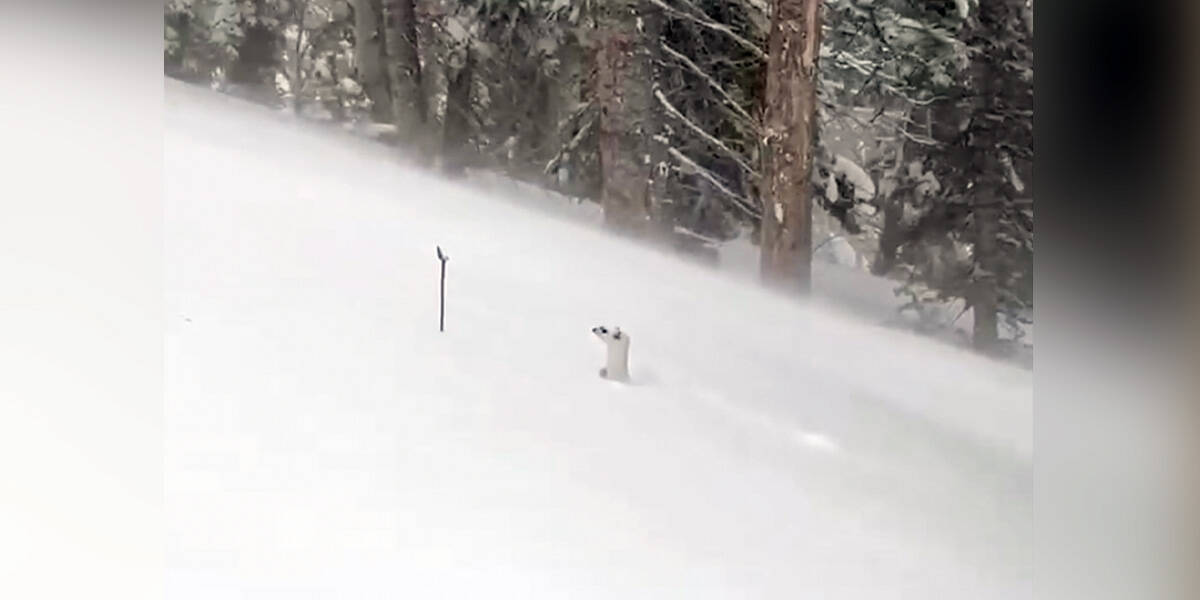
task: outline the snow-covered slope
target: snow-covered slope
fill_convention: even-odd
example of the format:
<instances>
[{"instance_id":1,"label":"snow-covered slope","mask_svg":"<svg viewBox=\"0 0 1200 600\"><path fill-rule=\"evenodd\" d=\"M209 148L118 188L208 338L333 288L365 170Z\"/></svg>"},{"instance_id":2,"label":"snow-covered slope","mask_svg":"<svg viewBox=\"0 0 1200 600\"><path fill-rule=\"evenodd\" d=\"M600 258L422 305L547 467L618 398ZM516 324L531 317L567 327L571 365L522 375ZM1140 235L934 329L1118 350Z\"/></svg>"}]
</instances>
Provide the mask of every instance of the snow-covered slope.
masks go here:
<instances>
[{"instance_id":1,"label":"snow-covered slope","mask_svg":"<svg viewBox=\"0 0 1200 600\"><path fill-rule=\"evenodd\" d=\"M168 281L166 492L168 512L168 590L170 598L1018 598L1031 596L1031 375L920 338L849 320L826 308L808 307L533 208L408 170L376 145L336 134L310 132L271 112L168 81L165 149ZM631 333L633 386L601 380L603 348L588 329L604 322ZM449 252L446 333L437 333L437 244Z\"/></svg>"}]
</instances>

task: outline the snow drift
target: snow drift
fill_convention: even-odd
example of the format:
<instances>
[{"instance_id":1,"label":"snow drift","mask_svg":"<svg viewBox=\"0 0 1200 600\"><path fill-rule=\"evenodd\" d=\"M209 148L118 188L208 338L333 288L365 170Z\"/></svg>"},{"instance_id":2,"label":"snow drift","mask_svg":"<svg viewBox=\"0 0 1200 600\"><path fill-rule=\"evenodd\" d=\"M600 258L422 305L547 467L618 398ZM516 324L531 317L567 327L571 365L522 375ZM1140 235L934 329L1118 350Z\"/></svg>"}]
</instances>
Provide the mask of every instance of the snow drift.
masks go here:
<instances>
[{"instance_id":1,"label":"snow drift","mask_svg":"<svg viewBox=\"0 0 1200 600\"><path fill-rule=\"evenodd\" d=\"M168 516L168 595L172 598L1014 598L1031 596L1031 373L778 296L496 194L446 183L412 170L377 145L335 133L313 131L271 112L169 81L165 145L168 314L165 481ZM604 322L632 333L632 386L599 379L604 351L588 330ZM445 333L438 334L438 244L449 253Z\"/></svg>"}]
</instances>

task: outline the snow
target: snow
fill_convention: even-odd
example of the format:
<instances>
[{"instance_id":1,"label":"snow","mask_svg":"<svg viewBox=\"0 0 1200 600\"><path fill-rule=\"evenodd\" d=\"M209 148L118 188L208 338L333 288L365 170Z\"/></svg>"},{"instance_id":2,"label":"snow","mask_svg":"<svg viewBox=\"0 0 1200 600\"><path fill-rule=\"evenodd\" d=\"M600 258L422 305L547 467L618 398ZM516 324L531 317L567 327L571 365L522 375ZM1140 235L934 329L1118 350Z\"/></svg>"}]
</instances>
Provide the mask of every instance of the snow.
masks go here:
<instances>
[{"instance_id":1,"label":"snow","mask_svg":"<svg viewBox=\"0 0 1200 600\"><path fill-rule=\"evenodd\" d=\"M965 19L969 16L970 4L970 0L955 0L956 7L958 14L961 19Z\"/></svg>"},{"instance_id":2,"label":"snow","mask_svg":"<svg viewBox=\"0 0 1200 600\"><path fill-rule=\"evenodd\" d=\"M862 167L846 156L839 154L835 155L833 168L834 172L839 173L846 177L847 181L853 185L856 198L863 201L872 199L875 195L876 189L875 183Z\"/></svg>"},{"instance_id":3,"label":"snow","mask_svg":"<svg viewBox=\"0 0 1200 600\"><path fill-rule=\"evenodd\" d=\"M895 293L903 282L873 275L863 269L862 257L845 238L824 233L816 245L812 267L813 302L841 315L852 316L859 320L901 329L912 330L924 327L941 327L925 334L944 343L967 348L974 323L972 311L964 311L964 300L928 301L922 304L923 317L910 310L899 312L909 298ZM721 272L745 282L756 280L759 261L759 249L744 235L719 246L719 263ZM1001 339L1013 340L1019 332L1021 346L1015 359L1016 364L1032 364L1034 324L1020 323L1020 332L1013 330L998 312L998 334ZM820 221L814 219L814 233ZM852 359L853 353L844 358Z\"/></svg>"},{"instance_id":4,"label":"snow","mask_svg":"<svg viewBox=\"0 0 1200 600\"><path fill-rule=\"evenodd\" d=\"M821 260L840 267L855 268L859 265L859 255L845 238L838 236L828 238L814 250L814 260Z\"/></svg>"},{"instance_id":5,"label":"snow","mask_svg":"<svg viewBox=\"0 0 1200 600\"><path fill-rule=\"evenodd\" d=\"M450 184L410 169L378 144L334 131L306 130L294 120L209 92L168 81L165 139L168 328L165 461L169 598L1020 598L1032 596L1031 483L1032 374L920 338L849 318L820 302L809 306L605 234L593 224L516 200L519 191ZM602 322L631 333L631 386L599 379L605 351L589 330ZM446 333L438 334L438 244L455 258L447 264Z\"/></svg>"}]
</instances>

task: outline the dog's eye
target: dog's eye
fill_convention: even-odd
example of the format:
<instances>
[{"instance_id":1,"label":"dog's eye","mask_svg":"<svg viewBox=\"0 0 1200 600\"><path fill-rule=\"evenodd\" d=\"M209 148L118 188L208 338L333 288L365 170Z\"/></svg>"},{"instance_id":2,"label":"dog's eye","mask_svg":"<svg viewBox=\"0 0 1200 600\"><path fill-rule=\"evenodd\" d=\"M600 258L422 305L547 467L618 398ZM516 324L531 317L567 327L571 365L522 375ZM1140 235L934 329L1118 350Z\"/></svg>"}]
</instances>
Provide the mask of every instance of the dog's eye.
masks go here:
<instances>
[{"instance_id":1,"label":"dog's eye","mask_svg":"<svg viewBox=\"0 0 1200 600\"><path fill-rule=\"evenodd\" d=\"M601 333L607 333L607 329L604 327L599 327L598 330Z\"/></svg>"},{"instance_id":2,"label":"dog's eye","mask_svg":"<svg viewBox=\"0 0 1200 600\"><path fill-rule=\"evenodd\" d=\"M614 333L614 339L621 339L621 333L618 331Z\"/></svg>"}]
</instances>

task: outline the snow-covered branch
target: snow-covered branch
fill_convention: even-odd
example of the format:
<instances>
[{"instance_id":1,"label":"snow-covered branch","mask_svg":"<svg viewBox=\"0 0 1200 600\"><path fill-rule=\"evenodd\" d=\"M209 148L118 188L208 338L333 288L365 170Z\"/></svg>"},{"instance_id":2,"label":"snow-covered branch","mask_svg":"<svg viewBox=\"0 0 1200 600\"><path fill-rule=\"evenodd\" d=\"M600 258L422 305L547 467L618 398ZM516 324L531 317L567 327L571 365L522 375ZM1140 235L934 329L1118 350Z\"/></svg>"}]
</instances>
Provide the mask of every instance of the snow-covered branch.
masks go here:
<instances>
[{"instance_id":1,"label":"snow-covered branch","mask_svg":"<svg viewBox=\"0 0 1200 600\"><path fill-rule=\"evenodd\" d=\"M688 20L696 24L714 31L724 34L740 45L754 54L760 59L765 61L767 57L765 52L756 44L739 35L728 26L718 23L707 17L686 13L668 5L662 0L648 0L654 5L675 17Z\"/></svg>"},{"instance_id":2,"label":"snow-covered branch","mask_svg":"<svg viewBox=\"0 0 1200 600\"><path fill-rule=\"evenodd\" d=\"M721 240L700 234L682 226L677 225L673 227L673 231L678 234L695 239L709 245L715 246L720 244Z\"/></svg>"},{"instance_id":3,"label":"snow-covered branch","mask_svg":"<svg viewBox=\"0 0 1200 600\"><path fill-rule=\"evenodd\" d=\"M667 43L663 42L660 47L669 55L685 66L693 73L705 81L727 104L729 109L737 116L741 118L757 132L758 128L754 120L728 93L715 79L689 58L670 47Z\"/></svg>"},{"instance_id":4,"label":"snow-covered branch","mask_svg":"<svg viewBox=\"0 0 1200 600\"><path fill-rule=\"evenodd\" d=\"M722 151L728 157L745 170L755 180L761 179L759 173L748 164L741 155L731 149L721 141L705 131L689 119L670 103L661 90L655 90L655 97L666 110L670 114L711 145Z\"/></svg>"},{"instance_id":5,"label":"snow-covered branch","mask_svg":"<svg viewBox=\"0 0 1200 600\"><path fill-rule=\"evenodd\" d=\"M935 96L927 98L916 98L909 95L903 88L908 86L902 79L879 69L877 65L870 62L856 58L848 52L841 50L837 51L823 51L822 58L832 59L835 65L850 69L871 79L879 79L879 88L910 104L918 106L926 106L940 100L945 99L945 96Z\"/></svg>"},{"instance_id":6,"label":"snow-covered branch","mask_svg":"<svg viewBox=\"0 0 1200 600\"><path fill-rule=\"evenodd\" d=\"M929 137L912 133L903 125L910 120L906 117L894 120L889 116L879 122L891 123L890 129L905 139L924 146L936 146L941 143ZM864 129L872 129L880 127L872 122L867 122L859 117L844 110L840 110L835 105L826 106L835 112L831 119L849 121Z\"/></svg>"},{"instance_id":7,"label":"snow-covered branch","mask_svg":"<svg viewBox=\"0 0 1200 600\"><path fill-rule=\"evenodd\" d=\"M752 8L765 16L769 13L769 11L766 0L743 0L745 5Z\"/></svg>"},{"instance_id":8,"label":"snow-covered branch","mask_svg":"<svg viewBox=\"0 0 1200 600\"><path fill-rule=\"evenodd\" d=\"M555 170L566 154L575 150L590 131L596 119L594 116L585 121L578 131L566 145L562 147L559 151L545 166L543 172L548 175ZM586 112L591 105L589 104L580 110L579 114Z\"/></svg>"},{"instance_id":9,"label":"snow-covered branch","mask_svg":"<svg viewBox=\"0 0 1200 600\"><path fill-rule=\"evenodd\" d=\"M715 175L689 158L677 149L666 144L666 140L660 137L656 138L665 145L668 152L678 163L689 171L705 179L723 194L732 200L734 205L750 217L756 219L761 217L760 211L756 210L751 201L737 194L724 185Z\"/></svg>"}]
</instances>

